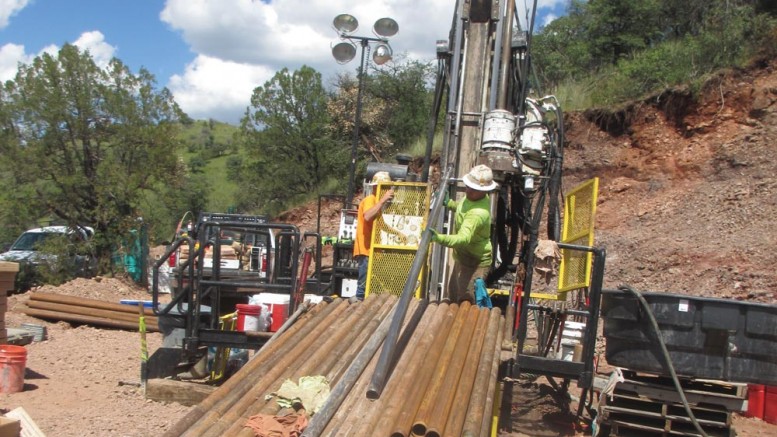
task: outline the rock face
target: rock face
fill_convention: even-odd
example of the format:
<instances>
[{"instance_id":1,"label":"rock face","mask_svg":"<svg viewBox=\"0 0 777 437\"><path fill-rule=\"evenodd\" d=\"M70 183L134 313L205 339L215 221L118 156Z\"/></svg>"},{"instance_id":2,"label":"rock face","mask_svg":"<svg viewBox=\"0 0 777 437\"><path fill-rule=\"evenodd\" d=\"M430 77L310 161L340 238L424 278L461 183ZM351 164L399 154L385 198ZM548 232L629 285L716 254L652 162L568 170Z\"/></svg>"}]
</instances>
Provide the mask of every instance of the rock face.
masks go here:
<instances>
[{"instance_id":1,"label":"rock face","mask_svg":"<svg viewBox=\"0 0 777 437\"><path fill-rule=\"evenodd\" d=\"M608 289L625 283L641 291L666 291L700 296L742 299L766 303L777 303L777 283L774 218L777 213L777 130L777 75L773 63L766 68L722 73L710 80L703 89L700 103L692 103L686 90L670 90L616 111L592 111L570 114L567 121L564 188L568 190L582 181L595 176L601 178L596 224L596 245L608 249L604 283Z\"/></svg>"}]
</instances>

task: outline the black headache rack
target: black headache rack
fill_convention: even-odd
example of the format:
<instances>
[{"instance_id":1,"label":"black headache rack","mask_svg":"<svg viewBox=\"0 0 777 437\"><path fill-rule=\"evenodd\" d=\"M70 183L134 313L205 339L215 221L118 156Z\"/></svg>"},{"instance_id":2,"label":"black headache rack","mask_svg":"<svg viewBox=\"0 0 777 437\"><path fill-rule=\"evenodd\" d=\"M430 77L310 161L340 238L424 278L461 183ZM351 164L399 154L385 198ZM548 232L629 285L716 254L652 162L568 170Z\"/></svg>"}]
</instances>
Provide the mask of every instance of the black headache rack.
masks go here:
<instances>
[{"instance_id":1,"label":"black headache rack","mask_svg":"<svg viewBox=\"0 0 777 437\"><path fill-rule=\"evenodd\" d=\"M571 361L524 353L524 348L527 332L527 320L530 307L532 274L533 268L528 268L524 284L524 293L517 312L519 316L519 324L516 332L517 342L517 352L511 371L512 375L516 376L522 373L536 374L562 378L566 380L576 380L579 387L585 390L590 389L593 385L595 349L606 254L605 249L562 243L557 243L559 248L576 251L589 252L593 254L593 261L591 281L589 296L589 304L584 310L566 310L566 314L587 319L580 343L583 349L579 361ZM534 246L529 249L529 259L527 265L532 266L534 262Z\"/></svg>"},{"instance_id":2,"label":"black headache rack","mask_svg":"<svg viewBox=\"0 0 777 437\"><path fill-rule=\"evenodd\" d=\"M294 312L298 303L297 276L300 241L300 232L296 226L288 224L268 223L264 217L227 214L209 214L198 224L196 232L197 240L188 236L178 238L155 264L152 281L152 294L154 314L159 317L160 327L164 322L182 328L182 351L185 359L201 355L204 346L246 349L259 349L268 340L272 333L223 330L219 328L220 317L235 311L235 303L247 303L249 296L259 293L272 293L289 296L288 316ZM222 233L237 234L244 238L249 235L253 243L265 244L268 265L266 273L240 268L223 268L220 249ZM159 269L178 248L188 245L190 257L174 271L175 291L170 302L162 308L159 304ZM210 268L205 267L205 252L212 249L212 259ZM262 236L266 241L262 241L255 236Z\"/></svg>"}]
</instances>

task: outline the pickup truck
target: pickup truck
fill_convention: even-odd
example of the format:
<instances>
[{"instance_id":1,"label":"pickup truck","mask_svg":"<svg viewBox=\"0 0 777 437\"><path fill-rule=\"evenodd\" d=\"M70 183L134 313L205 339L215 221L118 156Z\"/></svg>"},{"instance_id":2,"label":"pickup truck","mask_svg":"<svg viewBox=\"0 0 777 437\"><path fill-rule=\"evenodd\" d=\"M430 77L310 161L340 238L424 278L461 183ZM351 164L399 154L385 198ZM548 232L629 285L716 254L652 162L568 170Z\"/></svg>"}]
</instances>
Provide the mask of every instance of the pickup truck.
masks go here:
<instances>
[{"instance_id":1,"label":"pickup truck","mask_svg":"<svg viewBox=\"0 0 777 437\"><path fill-rule=\"evenodd\" d=\"M195 251L204 246L206 247L202 264L203 277L209 277L213 269L214 250L219 250L220 259L219 270L220 277L241 276L251 276L269 280L272 274L275 242L273 229L262 226L269 222L265 216L212 213L201 213L196 224L182 231L180 237L192 237L195 241ZM175 275L186 274L182 270L189 258L189 245L183 244L168 258L169 266Z\"/></svg>"},{"instance_id":2,"label":"pickup truck","mask_svg":"<svg viewBox=\"0 0 777 437\"><path fill-rule=\"evenodd\" d=\"M91 241L94 235L93 227L81 226L74 229L66 226L47 226L27 230L20 235L7 251L0 254L0 261L16 262L20 264L20 272L17 276L16 289L23 290L45 281L48 276L55 275L61 279L76 277L91 277L97 273L97 261L91 251ZM48 251L53 248L62 249L63 253L53 253Z\"/></svg>"}]
</instances>

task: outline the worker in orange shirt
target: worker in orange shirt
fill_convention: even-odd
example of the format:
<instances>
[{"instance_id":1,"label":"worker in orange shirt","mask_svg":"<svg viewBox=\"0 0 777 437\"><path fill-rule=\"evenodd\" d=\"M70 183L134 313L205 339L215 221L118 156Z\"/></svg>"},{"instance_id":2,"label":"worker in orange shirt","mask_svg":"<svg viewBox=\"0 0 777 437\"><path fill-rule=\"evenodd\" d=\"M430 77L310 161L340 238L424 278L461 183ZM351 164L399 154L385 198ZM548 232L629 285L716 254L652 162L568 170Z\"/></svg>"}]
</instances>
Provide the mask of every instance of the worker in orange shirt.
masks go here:
<instances>
[{"instance_id":1,"label":"worker in orange shirt","mask_svg":"<svg viewBox=\"0 0 777 437\"><path fill-rule=\"evenodd\" d=\"M374 220L381 214L385 205L393 199L394 195L394 188L389 189L379 200L374 194L377 184L381 183L392 182L389 173L385 171L380 171L375 174L370 182L369 187L371 192L361 201L358 208L356 236L353 247L353 257L356 261L358 266L358 277L356 293L356 298L360 300L364 299L365 295L366 283L372 232Z\"/></svg>"}]
</instances>

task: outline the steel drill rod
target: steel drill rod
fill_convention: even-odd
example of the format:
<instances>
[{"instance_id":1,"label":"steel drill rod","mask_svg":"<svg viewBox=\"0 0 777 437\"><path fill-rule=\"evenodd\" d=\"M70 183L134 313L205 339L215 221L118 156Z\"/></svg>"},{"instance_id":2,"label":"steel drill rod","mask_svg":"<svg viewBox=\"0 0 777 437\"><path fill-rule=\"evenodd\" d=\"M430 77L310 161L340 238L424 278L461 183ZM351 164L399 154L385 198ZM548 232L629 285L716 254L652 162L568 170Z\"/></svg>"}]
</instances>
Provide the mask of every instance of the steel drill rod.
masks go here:
<instances>
[{"instance_id":1,"label":"steel drill rod","mask_svg":"<svg viewBox=\"0 0 777 437\"><path fill-rule=\"evenodd\" d=\"M374 428L374 435L383 436L389 435L402 409L407 407L407 396L412 390L413 384L420 384L419 375L422 369L425 358L438 332L443 321L444 312L447 311L447 304L444 304L444 308L436 304L430 306L418 328L417 345L411 349L411 355L400 362L408 364L405 370L397 369L396 376L388 381L386 394L380 398L386 408L382 408Z\"/></svg>"},{"instance_id":2,"label":"steel drill rod","mask_svg":"<svg viewBox=\"0 0 777 437\"><path fill-rule=\"evenodd\" d=\"M333 349L337 344L342 343L346 334L354 331L350 329L345 329L354 325L358 319L366 317L371 318L380 308L378 299L369 299L357 305L356 311L351 311L349 315L334 323L321 334L321 338L326 338L325 342L308 351L298 360L303 365L289 367L284 374L280 375L275 381L270 384L269 388L279 387L287 379L288 375L292 375L292 381L296 381L299 377L311 374L319 374L318 367L325 358L332 353ZM248 418L256 414L273 414L279 409L273 400L265 401L261 399L248 407L242 414L223 435L228 436L253 437L252 431L242 426ZM365 317L362 312L357 311L368 305L370 310ZM392 295L388 300L394 300Z\"/></svg>"},{"instance_id":3,"label":"steel drill rod","mask_svg":"<svg viewBox=\"0 0 777 437\"><path fill-rule=\"evenodd\" d=\"M470 306L464 326L458 337L450 363L445 372L442 384L433 405L427 424L426 435L433 437L441 437L453 404L455 395L462 378L466 378L461 373L465 365L472 342L479 339L472 340L480 321L480 315L486 311L480 311L477 306Z\"/></svg>"},{"instance_id":4,"label":"steel drill rod","mask_svg":"<svg viewBox=\"0 0 777 437\"><path fill-rule=\"evenodd\" d=\"M341 356L330 371L325 375L332 386L337 383L340 379L350 364L355 358L364 346L380 323L386 317L393 307L393 301L384 296L383 303L376 317L371 318L366 326L360 331L358 336L350 346L348 350Z\"/></svg>"},{"instance_id":5,"label":"steel drill rod","mask_svg":"<svg viewBox=\"0 0 777 437\"><path fill-rule=\"evenodd\" d=\"M41 292L30 293L29 301L42 301L84 307L94 308L113 311L128 313L135 315L137 314L137 305L127 305L123 304L73 296Z\"/></svg>"},{"instance_id":6,"label":"steel drill rod","mask_svg":"<svg viewBox=\"0 0 777 437\"><path fill-rule=\"evenodd\" d=\"M284 354L273 354L261 368L265 370L264 372L256 372L256 379L251 378L251 382L246 382L246 389L229 395L218 409L210 409L185 435L196 437L202 437L205 433L209 429L225 415L229 414L236 409L245 410L245 398L255 398L263 393L267 385L291 363L295 362L302 351L301 344L308 348L317 337L308 334L314 330L312 325L310 331L306 330L308 335L302 336L288 348ZM341 299L333 303L332 308L320 322L315 324L316 330L327 326L337 319L347 306ZM239 375L234 375L232 379Z\"/></svg>"},{"instance_id":7,"label":"steel drill rod","mask_svg":"<svg viewBox=\"0 0 777 437\"><path fill-rule=\"evenodd\" d=\"M310 351L308 356L301 358L298 366L291 367L274 382L270 384L270 388L281 386L285 380L289 379L295 383L300 377L308 375L320 375L324 374L331 361L337 358L341 348L346 348L357 332L351 328L364 319L373 319L382 308L380 299L368 299L363 302L355 304L356 309L328 329L328 333L324 333L320 336L326 340L317 345ZM255 414L275 414L279 408L273 398L266 401L260 400L252 405L243 413L242 418L232 425L226 435L251 436L247 428L240 429L236 428Z\"/></svg>"},{"instance_id":8,"label":"steel drill rod","mask_svg":"<svg viewBox=\"0 0 777 437\"><path fill-rule=\"evenodd\" d=\"M78 323L102 326L120 329L135 330L139 329L137 321L134 323L101 317L64 313L53 311L29 308L23 305L20 305L15 308L23 313L32 316L45 319L53 319L66 321L74 323Z\"/></svg>"},{"instance_id":9,"label":"steel drill rod","mask_svg":"<svg viewBox=\"0 0 777 437\"><path fill-rule=\"evenodd\" d=\"M133 323L137 327L139 319L136 306L132 313L112 311L111 310L85 307L76 305L62 304L45 301L35 301L31 300L27 302L28 308L34 309L45 310L56 313L61 313L64 317L66 314L96 317L123 322ZM159 331L157 318L150 316L146 321L146 326L155 331Z\"/></svg>"},{"instance_id":10,"label":"steel drill rod","mask_svg":"<svg viewBox=\"0 0 777 437\"><path fill-rule=\"evenodd\" d=\"M479 314L478 321L474 331L470 345L455 393L452 398L453 403L459 403L452 406L448 415L444 428L444 435L441 429L437 435L460 436L464 421L467 415L467 405L473 390L482 350L486 340L490 318L491 311L482 307L477 311ZM435 428L432 425L426 435L434 435Z\"/></svg>"},{"instance_id":11,"label":"steel drill rod","mask_svg":"<svg viewBox=\"0 0 777 437\"><path fill-rule=\"evenodd\" d=\"M476 435L474 430L479 428L483 420L485 400L487 395L490 373L493 361L499 359L495 352L499 346L497 343L498 334L496 331L499 326L500 316L500 311L497 309L492 309L489 315L487 332L484 340L484 344L481 350L475 375L473 389L468 399L468 405L465 418L460 435Z\"/></svg>"},{"instance_id":12,"label":"steel drill rod","mask_svg":"<svg viewBox=\"0 0 777 437\"><path fill-rule=\"evenodd\" d=\"M414 419L412 429L413 433L420 435L425 435L437 396L441 389L444 381L444 377L452 360L458 338L463 328L464 322L467 319L472 306L468 301L461 303L455 320L447 339L440 358L437 364L436 372L433 376L429 386L425 394Z\"/></svg>"},{"instance_id":13,"label":"steel drill rod","mask_svg":"<svg viewBox=\"0 0 777 437\"><path fill-rule=\"evenodd\" d=\"M181 435L212 409L220 414L238 398L247 392L256 378L250 378L254 375L262 375L254 371L267 363L270 357L274 356L276 352L284 351L288 345L295 344L298 336L305 335L306 331L313 329L319 319L324 319L337 305L338 301L334 304L323 302L316 305L303 317L282 336L276 340L272 340L258 351L256 355L236 374L224 383L211 394L193 408L169 430L165 433L163 437L175 437Z\"/></svg>"},{"instance_id":14,"label":"steel drill rod","mask_svg":"<svg viewBox=\"0 0 777 437\"><path fill-rule=\"evenodd\" d=\"M515 307L512 303L506 306L505 317L506 322L504 326L503 341L501 346L502 350L512 351L512 342L513 328L516 314Z\"/></svg>"},{"instance_id":15,"label":"steel drill rod","mask_svg":"<svg viewBox=\"0 0 777 437\"><path fill-rule=\"evenodd\" d=\"M361 335L373 319L379 318L380 320L387 314L388 310L379 317L383 308L383 305L386 301L386 297L376 296L375 299L368 299L363 302L363 306L371 305L371 307L365 309L363 316L356 316L354 321L349 328L345 329L346 333L345 337L334 345L328 353L321 358L320 362L316 365L315 372L316 375L328 375L341 359L349 356L352 346L359 344ZM336 380L328 380L331 386L335 384ZM355 356L355 353L350 357Z\"/></svg>"},{"instance_id":16,"label":"steel drill rod","mask_svg":"<svg viewBox=\"0 0 777 437\"><path fill-rule=\"evenodd\" d=\"M350 391L365 368L386 338L390 327L392 325L398 310L399 304L396 304L392 311L381 323L378 328L338 383L333 388L326 402L322 407L312 418L303 434L304 437L318 437Z\"/></svg>"},{"instance_id":17,"label":"steel drill rod","mask_svg":"<svg viewBox=\"0 0 777 437\"><path fill-rule=\"evenodd\" d=\"M392 437L402 437L410 435L412 424L424 396L428 389L444 347L450 334L452 326L457 318L460 309L458 304L454 304L442 307L441 316L442 319L439 331L435 333L435 338L424 360L421 364L421 369L417 380L405 402L393 427L391 434Z\"/></svg>"},{"instance_id":18,"label":"steel drill rod","mask_svg":"<svg viewBox=\"0 0 777 437\"><path fill-rule=\"evenodd\" d=\"M504 319L500 318L500 324L497 330L497 345L494 351L494 358L491 363L492 367L489 375L489 379L487 384L488 390L486 395L485 404L481 406L484 411L482 424L478 435L483 436L490 435L490 431L494 425L494 410L499 407L494 405L496 392L498 381L499 368L501 359L499 345L503 339L502 334L503 323L505 323Z\"/></svg>"},{"instance_id":19,"label":"steel drill rod","mask_svg":"<svg viewBox=\"0 0 777 437\"><path fill-rule=\"evenodd\" d=\"M215 390L214 392L192 408L185 416L164 433L163 437L176 437L181 435L192 426L209 410L218 408L228 394L235 394L243 389L248 390L248 384L237 385L240 373L245 372L250 375L253 370L263 364L264 360L259 358L264 358L268 351L279 349L287 340L295 335L292 331L299 331L304 324L304 318L281 338L270 345L269 343L259 350L255 356L235 375ZM325 307L332 308L325 303L322 305L316 305L312 311L320 310Z\"/></svg>"},{"instance_id":20,"label":"steel drill rod","mask_svg":"<svg viewBox=\"0 0 777 437\"><path fill-rule=\"evenodd\" d=\"M395 352L400 331L410 301L415 293L419 275L426 261L432 234L430 224L435 223L443 210L444 194L448 183L442 183L436 192L432 208L427 220L427 227L422 234L420 242L412 263L391 323L386 339L386 345L381 350L380 360L373 375L368 391L368 397L373 400L379 397L387 380L390 368L395 361ZM448 168L443 176L442 181L447 181L450 177L452 169Z\"/></svg>"},{"instance_id":21,"label":"steel drill rod","mask_svg":"<svg viewBox=\"0 0 777 437\"><path fill-rule=\"evenodd\" d=\"M354 394L364 401L358 402L356 408L349 417L350 428L346 435L356 437L360 437L366 435L372 435L371 430L365 430L363 427L364 422L368 420L380 408L375 401L370 401L364 402L366 392ZM418 299L413 299L410 303L409 312L404 323L402 332L405 334L411 330L410 325L417 326L418 320L414 320L416 315L420 312L412 312L418 309ZM403 335L401 335L399 342L403 341Z\"/></svg>"},{"instance_id":22,"label":"steel drill rod","mask_svg":"<svg viewBox=\"0 0 777 437\"><path fill-rule=\"evenodd\" d=\"M396 408L401 406L411 376L415 376L419 367L418 359L421 354L421 341L425 338L424 333L428 331L438 305L433 305L427 309L426 300L420 302L404 331L416 333L409 338L405 349L407 353L402 355L402 359L397 363L393 376L388 380L382 397L370 404L370 413L362 418L354 417L349 419L359 425L353 434L357 436L376 435L388 435L388 430L381 432L375 428L380 418L391 415ZM419 321L413 326L416 314L423 314ZM381 414L374 414L379 410Z\"/></svg>"},{"instance_id":23,"label":"steel drill rod","mask_svg":"<svg viewBox=\"0 0 777 437\"><path fill-rule=\"evenodd\" d=\"M295 311L283 324L269 339L262 348L262 350L266 348L278 339L282 335L305 313L310 309L312 304L308 301L304 301ZM259 351L250 358L249 357L249 361L253 360L257 357L261 355Z\"/></svg>"},{"instance_id":24,"label":"steel drill rod","mask_svg":"<svg viewBox=\"0 0 777 437\"><path fill-rule=\"evenodd\" d=\"M345 322L353 322L352 317L356 309L362 309L367 303L362 302L353 305L347 304L342 305L343 309L339 316L326 326L321 326L316 338L307 340L305 344L299 344L290 354L295 358L282 364L277 364L272 372L268 373L260 385L239 401L205 432L201 433L199 437L222 437L242 435L243 430L251 435L251 429L243 427L245 422L252 415L262 413L264 408L270 403L265 400L265 395L278 389L283 382L291 376L292 372L299 369L300 365L310 369L309 363L314 362L316 356L320 357L322 348L330 344L333 337L339 338L338 333L343 331L341 326L347 326Z\"/></svg>"}]
</instances>

